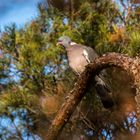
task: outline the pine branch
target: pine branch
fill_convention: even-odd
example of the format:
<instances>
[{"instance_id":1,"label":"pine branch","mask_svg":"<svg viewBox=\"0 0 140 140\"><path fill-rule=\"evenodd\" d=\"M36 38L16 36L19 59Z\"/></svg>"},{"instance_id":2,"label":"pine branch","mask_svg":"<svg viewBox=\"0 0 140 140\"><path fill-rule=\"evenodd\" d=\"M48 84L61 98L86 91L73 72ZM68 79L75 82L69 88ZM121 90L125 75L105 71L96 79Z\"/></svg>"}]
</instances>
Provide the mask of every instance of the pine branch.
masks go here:
<instances>
[{"instance_id":1,"label":"pine branch","mask_svg":"<svg viewBox=\"0 0 140 140\"><path fill-rule=\"evenodd\" d=\"M95 60L94 63L88 65L86 69L81 75L78 80L73 89L69 94L69 97L62 106L61 109L60 109L47 132L46 140L56 140L67 122L70 118L70 117L84 96L86 92L88 87L88 83L90 82L92 78L90 77L95 77L95 75L105 68L109 67L113 67L113 66L121 68L131 75L135 82L138 81L140 75L139 74L135 69L139 69L140 71L140 66L139 64L140 60L135 59L116 53L110 53L100 58ZM139 104L140 100L136 100L137 102L138 112L140 109ZM140 85L138 84L137 85L138 88ZM135 99L138 99L139 95L138 97ZM137 93L138 95L140 94L138 93ZM139 130L138 132L140 132Z\"/></svg>"}]
</instances>

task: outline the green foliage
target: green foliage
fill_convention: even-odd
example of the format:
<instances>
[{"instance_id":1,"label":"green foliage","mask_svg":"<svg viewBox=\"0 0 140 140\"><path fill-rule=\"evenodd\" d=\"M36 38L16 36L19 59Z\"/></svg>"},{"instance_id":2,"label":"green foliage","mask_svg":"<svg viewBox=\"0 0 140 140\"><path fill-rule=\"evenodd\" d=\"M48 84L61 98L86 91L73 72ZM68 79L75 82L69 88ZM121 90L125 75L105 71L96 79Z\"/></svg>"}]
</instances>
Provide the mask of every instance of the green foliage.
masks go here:
<instances>
[{"instance_id":1,"label":"green foliage","mask_svg":"<svg viewBox=\"0 0 140 140\"><path fill-rule=\"evenodd\" d=\"M30 111L28 112L34 113L38 110L39 112L39 104L38 97L29 93L28 90L24 89L21 88L23 87L16 87L16 86L12 88L9 88L9 90L5 90L7 91L0 96L1 97L0 104L0 114L4 113L8 113L9 111L8 107L9 108L11 108L12 107L16 109L17 108L25 108ZM38 104L38 106L35 105Z\"/></svg>"},{"instance_id":2,"label":"green foliage","mask_svg":"<svg viewBox=\"0 0 140 140\"><path fill-rule=\"evenodd\" d=\"M134 56L138 55L140 52L140 31L133 31L135 32L131 32L129 36L130 41L128 45L128 49L127 50L129 55Z\"/></svg>"}]
</instances>

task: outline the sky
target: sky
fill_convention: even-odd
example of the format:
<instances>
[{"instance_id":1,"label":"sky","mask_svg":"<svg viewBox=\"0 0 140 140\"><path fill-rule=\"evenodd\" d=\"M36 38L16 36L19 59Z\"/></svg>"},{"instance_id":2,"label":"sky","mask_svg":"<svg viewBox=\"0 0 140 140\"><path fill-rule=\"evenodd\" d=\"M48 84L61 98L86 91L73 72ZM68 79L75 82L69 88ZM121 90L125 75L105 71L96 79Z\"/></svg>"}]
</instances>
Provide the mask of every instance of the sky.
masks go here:
<instances>
[{"instance_id":1,"label":"sky","mask_svg":"<svg viewBox=\"0 0 140 140\"><path fill-rule=\"evenodd\" d=\"M42 0L0 0L0 27L3 31L4 26L14 22L16 23L18 27L25 25L23 24L29 21L37 16L37 9L36 7L37 3L41 1Z\"/></svg>"}]
</instances>

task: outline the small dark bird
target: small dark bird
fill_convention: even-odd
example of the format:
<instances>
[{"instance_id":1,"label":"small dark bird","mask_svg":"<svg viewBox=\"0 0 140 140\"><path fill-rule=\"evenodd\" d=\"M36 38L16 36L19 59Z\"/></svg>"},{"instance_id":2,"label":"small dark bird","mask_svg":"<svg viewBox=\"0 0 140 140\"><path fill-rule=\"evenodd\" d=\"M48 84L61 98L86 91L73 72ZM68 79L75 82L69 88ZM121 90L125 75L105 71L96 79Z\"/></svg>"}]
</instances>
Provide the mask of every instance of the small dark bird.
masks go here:
<instances>
[{"instance_id":1,"label":"small dark bird","mask_svg":"<svg viewBox=\"0 0 140 140\"><path fill-rule=\"evenodd\" d=\"M64 47L67 53L68 61L70 67L73 71L75 73L78 75L79 75L85 70L85 66L90 63L94 61L98 56L98 54L90 47L85 46L71 41L71 39L67 36L61 36L58 40L57 46L58 45L60 45ZM113 100L112 99L112 95L110 89L108 85L105 81L103 75L101 74L97 75L95 78L95 83L96 81L95 87L98 94L101 99L102 102L105 108L109 108L113 106L114 104Z\"/></svg>"}]
</instances>

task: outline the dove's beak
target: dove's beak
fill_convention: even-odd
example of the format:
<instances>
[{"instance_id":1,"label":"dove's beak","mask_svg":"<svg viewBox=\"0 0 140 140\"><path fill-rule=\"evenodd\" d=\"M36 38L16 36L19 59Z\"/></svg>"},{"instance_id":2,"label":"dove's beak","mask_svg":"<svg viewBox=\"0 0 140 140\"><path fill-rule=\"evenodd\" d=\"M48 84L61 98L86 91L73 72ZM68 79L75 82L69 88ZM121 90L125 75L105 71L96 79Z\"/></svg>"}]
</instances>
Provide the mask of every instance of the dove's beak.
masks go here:
<instances>
[{"instance_id":1,"label":"dove's beak","mask_svg":"<svg viewBox=\"0 0 140 140\"><path fill-rule=\"evenodd\" d=\"M59 46L57 45L62 45L62 41L58 41L56 45Z\"/></svg>"},{"instance_id":2,"label":"dove's beak","mask_svg":"<svg viewBox=\"0 0 140 140\"><path fill-rule=\"evenodd\" d=\"M56 46L57 44L57 46L61 44L58 42L57 42Z\"/></svg>"}]
</instances>

